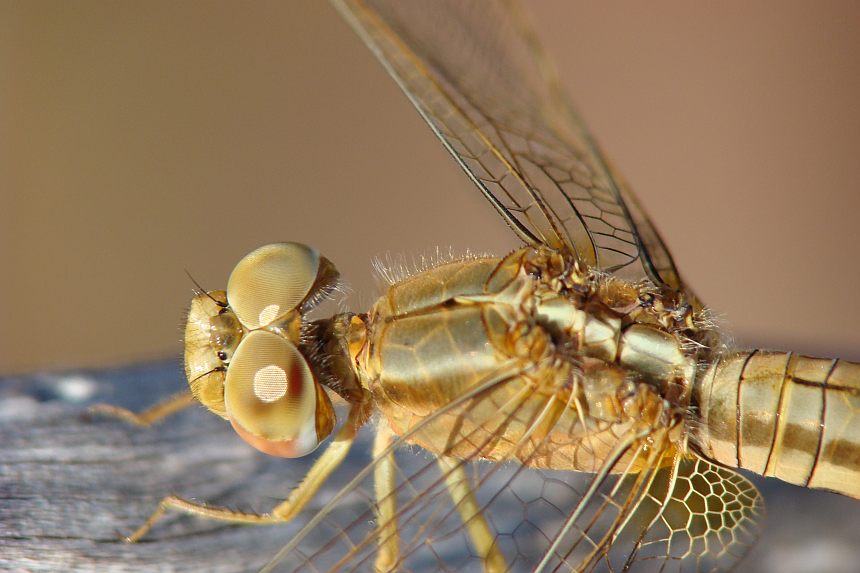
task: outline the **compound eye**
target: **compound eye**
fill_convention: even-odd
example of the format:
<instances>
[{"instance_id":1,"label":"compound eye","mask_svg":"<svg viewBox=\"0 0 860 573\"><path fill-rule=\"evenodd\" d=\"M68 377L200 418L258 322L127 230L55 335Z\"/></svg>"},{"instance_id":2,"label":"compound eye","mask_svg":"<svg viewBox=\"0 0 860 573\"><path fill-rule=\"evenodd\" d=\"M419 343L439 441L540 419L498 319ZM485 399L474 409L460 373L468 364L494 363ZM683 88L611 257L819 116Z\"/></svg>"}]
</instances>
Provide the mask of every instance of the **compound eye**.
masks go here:
<instances>
[{"instance_id":1,"label":"compound eye","mask_svg":"<svg viewBox=\"0 0 860 573\"><path fill-rule=\"evenodd\" d=\"M230 305L242 323L250 329L255 329L268 325L277 318L295 309L307 297L317 278L320 264L320 255L316 250L298 243L276 243L261 247L248 254L236 265L228 281L227 296Z\"/></svg>"},{"instance_id":2,"label":"compound eye","mask_svg":"<svg viewBox=\"0 0 860 573\"><path fill-rule=\"evenodd\" d=\"M310 453L331 433L335 419L331 403L323 388L315 379L305 359L294 345L278 335L258 330L247 335L237 349L227 370L225 382L225 406L227 415L237 433L248 443L264 453L280 457L299 457Z\"/></svg>"}]
</instances>

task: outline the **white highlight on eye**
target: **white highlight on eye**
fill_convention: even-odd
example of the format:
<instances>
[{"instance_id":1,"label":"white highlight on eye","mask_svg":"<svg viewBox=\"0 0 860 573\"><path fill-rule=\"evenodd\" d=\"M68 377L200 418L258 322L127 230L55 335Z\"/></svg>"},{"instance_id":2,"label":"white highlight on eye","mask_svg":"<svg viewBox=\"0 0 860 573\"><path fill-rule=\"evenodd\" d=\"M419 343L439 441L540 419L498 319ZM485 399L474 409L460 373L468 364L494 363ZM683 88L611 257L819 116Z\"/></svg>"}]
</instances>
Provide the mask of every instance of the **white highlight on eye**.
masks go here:
<instances>
[{"instance_id":1,"label":"white highlight on eye","mask_svg":"<svg viewBox=\"0 0 860 573\"><path fill-rule=\"evenodd\" d=\"M280 313L280 305L276 304L271 304L262 309L262 310L259 314L258 320L260 325L266 325L272 322Z\"/></svg>"},{"instance_id":2,"label":"white highlight on eye","mask_svg":"<svg viewBox=\"0 0 860 573\"><path fill-rule=\"evenodd\" d=\"M281 398L286 394L287 388L287 376L285 371L277 365L267 365L257 371L254 375L253 387L255 396L262 401L269 403L273 402Z\"/></svg>"}]
</instances>

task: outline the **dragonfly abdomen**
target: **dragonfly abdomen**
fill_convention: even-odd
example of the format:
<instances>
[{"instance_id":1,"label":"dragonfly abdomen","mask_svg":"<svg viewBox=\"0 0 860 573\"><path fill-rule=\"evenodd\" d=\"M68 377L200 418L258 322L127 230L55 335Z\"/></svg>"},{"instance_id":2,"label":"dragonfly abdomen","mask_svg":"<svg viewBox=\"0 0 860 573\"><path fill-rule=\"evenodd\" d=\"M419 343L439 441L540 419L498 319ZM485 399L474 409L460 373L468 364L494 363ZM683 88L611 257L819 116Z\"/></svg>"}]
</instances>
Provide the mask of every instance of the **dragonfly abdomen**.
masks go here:
<instances>
[{"instance_id":1,"label":"dragonfly abdomen","mask_svg":"<svg viewBox=\"0 0 860 573\"><path fill-rule=\"evenodd\" d=\"M860 394L860 364L842 360L813 358L790 353L755 350L724 355L708 368L693 390L693 405L700 410L701 421L694 429L694 441L706 456L727 465L740 467L767 476L773 476L798 485L830 490L860 499Z\"/></svg>"}]
</instances>

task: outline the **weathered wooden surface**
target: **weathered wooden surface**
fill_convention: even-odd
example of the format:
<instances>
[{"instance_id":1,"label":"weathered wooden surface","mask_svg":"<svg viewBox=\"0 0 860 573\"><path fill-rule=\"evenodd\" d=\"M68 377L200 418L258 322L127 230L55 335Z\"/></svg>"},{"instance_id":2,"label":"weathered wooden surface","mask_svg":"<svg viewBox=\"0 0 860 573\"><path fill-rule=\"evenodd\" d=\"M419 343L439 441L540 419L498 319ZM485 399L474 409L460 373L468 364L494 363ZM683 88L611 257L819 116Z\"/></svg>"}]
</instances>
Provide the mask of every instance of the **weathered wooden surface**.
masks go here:
<instances>
[{"instance_id":1,"label":"weathered wooden surface","mask_svg":"<svg viewBox=\"0 0 860 573\"><path fill-rule=\"evenodd\" d=\"M142 523L164 494L175 493L233 507L266 510L286 495L311 460L272 460L246 447L223 421L196 407L150 429L133 428L114 420L86 417L87 406L100 401L140 409L184 387L179 366L165 363L103 372L44 375L0 379L0 571L119 571L196 571L229 572L255 571L288 540L299 524L268 527L232 526L173 515L163 521L139 544L127 545L119 539ZM860 503L831 494L811 492L770 480L759 480L769 506L766 534L739 570L750 572L855 572L860 570ZM367 447L365 440L347 462L346 474L365 463Z\"/></svg>"},{"instance_id":2,"label":"weathered wooden surface","mask_svg":"<svg viewBox=\"0 0 860 573\"><path fill-rule=\"evenodd\" d=\"M240 527L173 515L162 522L139 544L129 545L119 539L139 526L163 496L172 492L239 508L265 510L286 496L295 479L308 466L305 460L270 460L246 447L220 419L196 407L150 429L133 428L114 420L88 417L85 413L89 404L105 401L137 409L182 388L181 374L176 364L159 364L108 372L39 376L0 380L0 571L206 571L221 572L256 571L289 537L290 527Z\"/></svg>"}]
</instances>

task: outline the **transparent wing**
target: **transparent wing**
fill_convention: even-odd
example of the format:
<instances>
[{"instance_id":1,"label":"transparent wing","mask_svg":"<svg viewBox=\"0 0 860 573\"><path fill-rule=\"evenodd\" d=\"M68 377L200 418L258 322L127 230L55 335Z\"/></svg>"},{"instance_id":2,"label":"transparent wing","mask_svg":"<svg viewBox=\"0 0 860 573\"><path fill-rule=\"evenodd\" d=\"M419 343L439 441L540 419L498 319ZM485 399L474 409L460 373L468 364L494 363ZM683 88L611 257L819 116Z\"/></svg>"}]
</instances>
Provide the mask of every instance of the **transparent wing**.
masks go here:
<instances>
[{"instance_id":1,"label":"transparent wing","mask_svg":"<svg viewBox=\"0 0 860 573\"><path fill-rule=\"evenodd\" d=\"M456 160L520 238L529 245L544 244L575 257L582 264L614 273L629 280L647 280L679 290L681 283L667 248L627 187L616 177L591 135L563 95L551 67L516 4L509 2L467 2L458 0L427 2L370 0L335 0L336 5L387 69Z\"/></svg>"},{"instance_id":2,"label":"transparent wing","mask_svg":"<svg viewBox=\"0 0 860 573\"><path fill-rule=\"evenodd\" d=\"M546 423L554 401L576 410L567 397L537 397L533 389L525 385L498 408L498 417L480 423L471 417L481 400L497 401L496 388L482 389L436 412L424 423L377 452L364 466L337 472L340 485L329 484L324 505L316 511L272 562L270 571L358 571L383 570L412 571L715 571L711 564L731 565L748 547L740 530L750 528L760 504L754 489L740 476L702 461L691 464L671 445L666 428L641 431L630 425L602 423L583 418L563 431L582 437L572 457L588 457L598 450L608 452L590 473L537 469L528 466L554 445L552 426ZM451 412L456 414L455 428L474 428L452 439L447 450L461 455L442 464L434 455L402 447L427 428ZM524 421L528 430L520 437L509 455L492 463L481 461L510 423ZM391 480L390 489L380 485L387 474ZM452 480L464 489L452 491Z\"/></svg>"},{"instance_id":3,"label":"transparent wing","mask_svg":"<svg viewBox=\"0 0 860 573\"><path fill-rule=\"evenodd\" d=\"M764 516L764 503L755 486L734 470L711 463L693 454L677 456L674 464L660 471L633 517L624 528L615 544L629 552L622 566L617 554L610 570L623 570L673 572L718 572L731 570L747 553L759 536Z\"/></svg>"},{"instance_id":4,"label":"transparent wing","mask_svg":"<svg viewBox=\"0 0 860 573\"><path fill-rule=\"evenodd\" d=\"M379 452L358 472L337 472L348 479L273 561L271 571L368 571L377 569L404 571L519 571L546 570L575 571L598 565L616 533L635 510L659 470L668 441L666 429L646 432L604 423L588 423L587 427L566 427L566 431L583 435L574 457L591 455L597 448L611 451L593 473L529 469L528 465L552 446L546 415L561 399L536 396L533 388L525 385L511 396L502 384L480 389L443 408ZM456 417L447 451L459 454L440 464L437 457L424 453L404 451L403 446L444 417L452 414ZM524 423L528 429L519 439L509 455L492 463L484 461L508 425ZM493 420L478 421L472 417L484 400L498 404L500 395L506 396ZM394 455L397 462L385 471L393 475L392 489L379 486L379 469ZM391 542L396 544L386 567L379 567L380 548ZM396 500L396 510L386 516L385 507ZM452 491L451 482L466 490Z\"/></svg>"}]
</instances>

